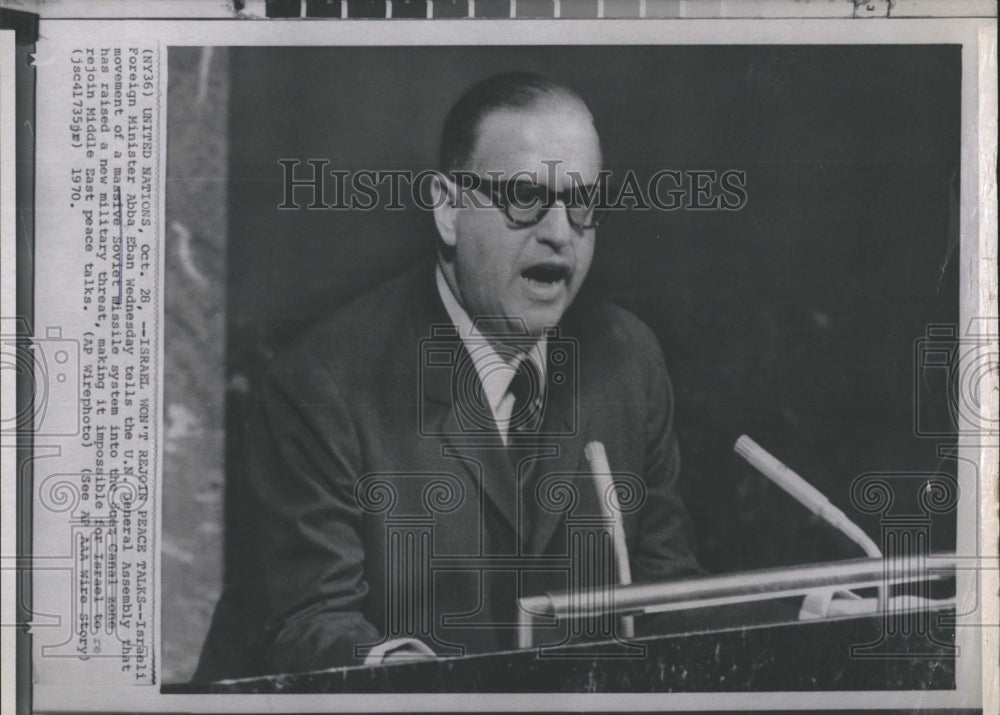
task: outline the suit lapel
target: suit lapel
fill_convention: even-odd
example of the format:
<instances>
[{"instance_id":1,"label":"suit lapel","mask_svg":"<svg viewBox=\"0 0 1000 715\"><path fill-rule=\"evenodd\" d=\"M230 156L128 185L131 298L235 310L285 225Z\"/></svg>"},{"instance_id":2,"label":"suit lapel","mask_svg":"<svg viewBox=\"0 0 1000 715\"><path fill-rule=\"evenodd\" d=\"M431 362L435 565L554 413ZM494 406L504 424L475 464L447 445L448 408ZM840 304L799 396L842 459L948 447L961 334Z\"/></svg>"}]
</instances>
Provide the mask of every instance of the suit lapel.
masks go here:
<instances>
[{"instance_id":1,"label":"suit lapel","mask_svg":"<svg viewBox=\"0 0 1000 715\"><path fill-rule=\"evenodd\" d=\"M496 544L496 538L486 538L487 509L494 509L511 529L521 533L518 517L516 480L503 443L498 433L478 435L474 440L461 436L461 426L451 405L436 404L431 409L438 417L439 433L429 438L441 440L440 454L452 464L457 463L458 467L472 483L473 489L470 495L474 494L478 504L479 544Z\"/></svg>"},{"instance_id":2,"label":"suit lapel","mask_svg":"<svg viewBox=\"0 0 1000 715\"><path fill-rule=\"evenodd\" d=\"M559 339L549 341L547 380L548 395L542 435L543 444L556 445L558 451L553 457L538 460L535 464L532 496L536 504L531 538L531 553L542 554L552 550L564 553L567 546L564 539L556 537L566 532L566 518L598 516L602 514L593 478L584 454L584 447L589 440L602 439L599 427L602 423L600 399L595 399L594 387L606 381L600 357L594 352L600 350L603 337L593 335L589 319L586 300L578 298L564 318ZM560 475L572 485L577 497L575 507L568 512L544 508L544 501L537 492L539 482L549 475ZM560 347L571 353L569 359L559 360L554 351Z\"/></svg>"},{"instance_id":3,"label":"suit lapel","mask_svg":"<svg viewBox=\"0 0 1000 715\"><path fill-rule=\"evenodd\" d=\"M567 372L577 369L577 360L553 361L553 347L550 345L547 372L547 394L542 430L536 441L540 445L539 453L545 455L533 463L530 493L533 514L530 553L543 554L560 529L565 529L566 519L580 513L592 514L592 482L584 456L588 422L586 411L582 408L586 403L584 390L586 386L582 374ZM547 501L544 491L546 478L567 480L578 495L575 507L569 511L546 508Z\"/></svg>"},{"instance_id":4,"label":"suit lapel","mask_svg":"<svg viewBox=\"0 0 1000 715\"><path fill-rule=\"evenodd\" d=\"M464 344L450 321L431 280L434 291L430 321L423 323L431 327L422 343L419 378L421 385L421 427L424 438L441 440L442 456L455 458L477 487L477 496L484 494L492 506L515 533L522 534L519 517L517 479L483 391L481 383ZM484 530L486 521L484 510L491 507L480 498L480 527Z\"/></svg>"}]
</instances>

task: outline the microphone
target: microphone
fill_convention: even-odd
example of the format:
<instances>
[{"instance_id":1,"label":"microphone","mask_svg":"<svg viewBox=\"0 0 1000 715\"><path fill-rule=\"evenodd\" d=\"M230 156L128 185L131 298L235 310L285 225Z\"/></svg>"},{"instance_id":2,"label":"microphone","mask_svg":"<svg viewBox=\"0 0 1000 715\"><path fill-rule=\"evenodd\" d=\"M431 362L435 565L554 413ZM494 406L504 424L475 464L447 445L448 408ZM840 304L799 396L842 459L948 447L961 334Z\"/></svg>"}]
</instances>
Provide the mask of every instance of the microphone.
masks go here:
<instances>
[{"instance_id":1,"label":"microphone","mask_svg":"<svg viewBox=\"0 0 1000 715\"><path fill-rule=\"evenodd\" d=\"M772 481L811 511L819 516L862 548L870 558L882 558L883 554L875 542L840 510L836 507L818 490L746 435L740 435L734 446L734 451Z\"/></svg>"},{"instance_id":2,"label":"microphone","mask_svg":"<svg viewBox=\"0 0 1000 715\"><path fill-rule=\"evenodd\" d=\"M613 544L619 581L621 585L631 585L631 573L623 523L620 509L605 448L601 441L590 441L583 450L592 472L600 506L604 517L610 520L613 525ZM630 616L622 617L623 635L628 638L634 637L634 619Z\"/></svg>"}]
</instances>

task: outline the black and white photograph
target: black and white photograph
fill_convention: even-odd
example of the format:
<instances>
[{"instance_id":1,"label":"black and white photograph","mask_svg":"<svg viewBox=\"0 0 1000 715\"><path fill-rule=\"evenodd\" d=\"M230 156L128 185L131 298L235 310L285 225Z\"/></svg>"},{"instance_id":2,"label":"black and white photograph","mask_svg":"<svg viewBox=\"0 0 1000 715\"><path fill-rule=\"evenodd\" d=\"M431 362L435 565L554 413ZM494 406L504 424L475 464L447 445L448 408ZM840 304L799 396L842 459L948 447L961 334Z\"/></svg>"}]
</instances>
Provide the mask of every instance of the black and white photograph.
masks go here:
<instances>
[{"instance_id":1,"label":"black and white photograph","mask_svg":"<svg viewBox=\"0 0 1000 715\"><path fill-rule=\"evenodd\" d=\"M125 21L79 35L62 19L38 38L33 233L33 313L4 327L4 351L32 336L31 426L28 461L32 579L17 613L32 625L22 643L44 710L133 708L175 710L727 710L756 708L984 711L993 602L997 416L996 215L996 140L996 35L986 19L872 19L832 20L651 20L653 0L637 4L636 19L570 19L571 0L541 3L551 20L521 18L531 3L447 3L393 3L355 23L355 3L265 3L269 20L242 3L236 21ZM445 6L468 7L468 17L432 20Z\"/></svg>"}]
</instances>

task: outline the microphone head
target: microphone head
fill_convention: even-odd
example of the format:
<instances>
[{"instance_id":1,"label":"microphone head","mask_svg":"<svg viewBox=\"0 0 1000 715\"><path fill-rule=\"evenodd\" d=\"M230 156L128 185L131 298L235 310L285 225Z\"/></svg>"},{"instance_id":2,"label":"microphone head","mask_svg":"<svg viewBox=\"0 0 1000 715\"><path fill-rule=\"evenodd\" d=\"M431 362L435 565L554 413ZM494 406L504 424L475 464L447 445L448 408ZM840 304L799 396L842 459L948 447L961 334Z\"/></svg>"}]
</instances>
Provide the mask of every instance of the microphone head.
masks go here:
<instances>
[{"instance_id":1,"label":"microphone head","mask_svg":"<svg viewBox=\"0 0 1000 715\"><path fill-rule=\"evenodd\" d=\"M746 434L742 434L736 441L733 448L736 453L745 459L748 459L756 451L763 450L760 446Z\"/></svg>"}]
</instances>

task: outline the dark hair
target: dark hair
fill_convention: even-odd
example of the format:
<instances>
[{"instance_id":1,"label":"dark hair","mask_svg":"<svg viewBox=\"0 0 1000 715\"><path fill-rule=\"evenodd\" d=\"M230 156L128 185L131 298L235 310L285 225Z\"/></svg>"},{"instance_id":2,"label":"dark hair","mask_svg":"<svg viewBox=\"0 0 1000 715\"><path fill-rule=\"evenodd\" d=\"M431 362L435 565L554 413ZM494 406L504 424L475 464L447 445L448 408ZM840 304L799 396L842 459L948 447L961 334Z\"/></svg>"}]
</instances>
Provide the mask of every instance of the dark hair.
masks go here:
<instances>
[{"instance_id":1,"label":"dark hair","mask_svg":"<svg viewBox=\"0 0 1000 715\"><path fill-rule=\"evenodd\" d=\"M445 172L464 167L470 158L475 148L481 121L492 112L504 109L521 109L533 107L545 99L566 99L578 103L589 116L586 105L580 96L569 87L539 74L527 72L512 72L493 76L478 83L464 93L452 107L445 120L441 138L440 157L440 169Z\"/></svg>"}]
</instances>

